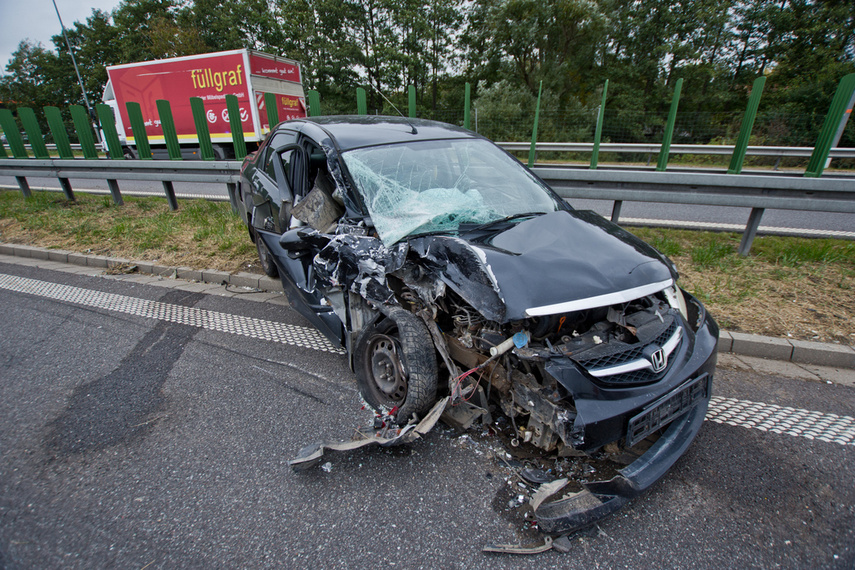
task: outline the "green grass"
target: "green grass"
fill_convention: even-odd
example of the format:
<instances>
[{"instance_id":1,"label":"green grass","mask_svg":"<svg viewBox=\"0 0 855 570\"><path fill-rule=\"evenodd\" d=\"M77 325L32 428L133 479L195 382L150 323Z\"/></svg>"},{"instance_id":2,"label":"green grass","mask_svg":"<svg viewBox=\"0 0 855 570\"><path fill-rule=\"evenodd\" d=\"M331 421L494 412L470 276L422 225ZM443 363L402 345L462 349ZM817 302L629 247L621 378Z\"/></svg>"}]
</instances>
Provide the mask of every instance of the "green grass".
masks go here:
<instances>
[{"instance_id":1,"label":"green grass","mask_svg":"<svg viewBox=\"0 0 855 570\"><path fill-rule=\"evenodd\" d=\"M741 234L635 227L628 229L675 261L681 276L680 284L700 299L724 327L753 333L797 338L833 340L849 344L855 343L855 299L855 241L765 236L757 237L748 257L737 255ZM125 198L125 206L116 206L109 196L78 195L77 202L68 202L58 193L37 192L27 201L16 191L0 191L0 242L26 244L172 265L235 271L258 268L257 253L240 218L232 212L229 203L200 200L181 200L177 212L170 211L164 198Z\"/></svg>"}]
</instances>

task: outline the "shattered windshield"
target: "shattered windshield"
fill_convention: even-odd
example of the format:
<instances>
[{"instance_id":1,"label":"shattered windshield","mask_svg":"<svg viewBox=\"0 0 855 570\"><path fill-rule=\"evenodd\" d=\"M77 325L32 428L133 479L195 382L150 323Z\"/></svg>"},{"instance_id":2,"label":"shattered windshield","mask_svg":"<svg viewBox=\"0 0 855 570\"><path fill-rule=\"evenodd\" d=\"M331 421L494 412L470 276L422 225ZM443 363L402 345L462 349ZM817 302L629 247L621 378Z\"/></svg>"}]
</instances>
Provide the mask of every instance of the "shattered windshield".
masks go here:
<instances>
[{"instance_id":1,"label":"shattered windshield","mask_svg":"<svg viewBox=\"0 0 855 570\"><path fill-rule=\"evenodd\" d=\"M483 224L519 214L556 211L559 206L542 184L514 159L486 140L478 139L423 141L363 148L343 153L343 158L356 184L381 240L388 246L406 237L437 232L456 232L462 224Z\"/></svg>"}]
</instances>

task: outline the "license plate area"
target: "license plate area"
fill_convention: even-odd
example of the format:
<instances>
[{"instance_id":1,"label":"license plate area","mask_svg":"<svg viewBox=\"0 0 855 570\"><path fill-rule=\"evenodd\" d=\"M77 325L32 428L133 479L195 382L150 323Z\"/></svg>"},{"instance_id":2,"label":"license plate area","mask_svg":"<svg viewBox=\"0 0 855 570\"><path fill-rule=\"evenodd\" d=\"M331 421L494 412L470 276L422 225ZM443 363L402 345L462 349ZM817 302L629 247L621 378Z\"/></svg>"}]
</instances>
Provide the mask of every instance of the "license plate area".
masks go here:
<instances>
[{"instance_id":1,"label":"license plate area","mask_svg":"<svg viewBox=\"0 0 855 570\"><path fill-rule=\"evenodd\" d=\"M705 373L685 383L656 401L643 411L629 420L626 442L626 447L632 447L649 435L688 411L701 400L709 397L711 386L711 375Z\"/></svg>"}]
</instances>

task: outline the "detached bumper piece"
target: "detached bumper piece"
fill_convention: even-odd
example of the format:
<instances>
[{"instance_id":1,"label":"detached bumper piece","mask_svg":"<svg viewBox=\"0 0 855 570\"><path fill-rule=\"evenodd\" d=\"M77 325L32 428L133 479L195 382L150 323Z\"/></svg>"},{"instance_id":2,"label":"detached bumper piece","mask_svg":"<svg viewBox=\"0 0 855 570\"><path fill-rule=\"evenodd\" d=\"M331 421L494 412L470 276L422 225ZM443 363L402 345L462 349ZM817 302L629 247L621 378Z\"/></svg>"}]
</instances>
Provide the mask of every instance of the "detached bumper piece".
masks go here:
<instances>
[{"instance_id":1,"label":"detached bumper piece","mask_svg":"<svg viewBox=\"0 0 855 570\"><path fill-rule=\"evenodd\" d=\"M585 483L582 491L567 495L557 500L539 504L534 512L538 525L543 532L549 534L562 534L586 527L618 509L646 490L665 474L684 453L695 437L704 421L710 398L711 376L705 374L691 380L659 400L631 420L630 427L635 426L635 432L627 436L642 439L671 420L670 425L651 448L610 480Z\"/></svg>"}]
</instances>

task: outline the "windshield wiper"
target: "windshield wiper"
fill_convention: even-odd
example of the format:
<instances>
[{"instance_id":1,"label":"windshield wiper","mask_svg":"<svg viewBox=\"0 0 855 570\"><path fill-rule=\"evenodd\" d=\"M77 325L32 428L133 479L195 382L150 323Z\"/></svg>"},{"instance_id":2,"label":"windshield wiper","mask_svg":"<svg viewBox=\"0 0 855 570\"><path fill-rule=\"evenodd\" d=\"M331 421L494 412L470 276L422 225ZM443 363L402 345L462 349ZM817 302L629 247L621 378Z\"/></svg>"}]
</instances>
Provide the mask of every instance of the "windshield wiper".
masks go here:
<instances>
[{"instance_id":1,"label":"windshield wiper","mask_svg":"<svg viewBox=\"0 0 855 570\"><path fill-rule=\"evenodd\" d=\"M543 215L545 213L539 211L533 212L519 213L478 225L471 228L466 228L466 232L476 232L484 230L515 220L523 218ZM464 224L461 224L461 229L463 229Z\"/></svg>"}]
</instances>

